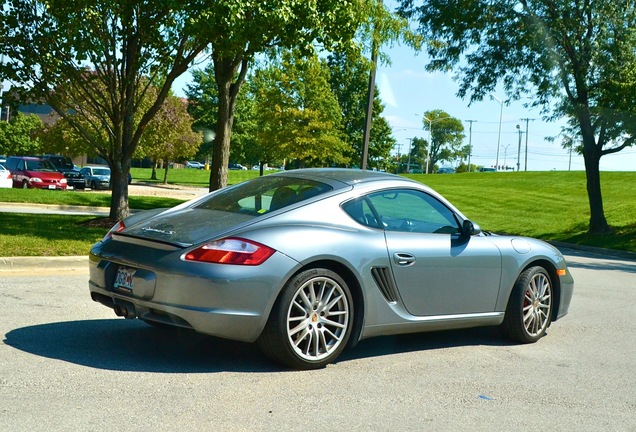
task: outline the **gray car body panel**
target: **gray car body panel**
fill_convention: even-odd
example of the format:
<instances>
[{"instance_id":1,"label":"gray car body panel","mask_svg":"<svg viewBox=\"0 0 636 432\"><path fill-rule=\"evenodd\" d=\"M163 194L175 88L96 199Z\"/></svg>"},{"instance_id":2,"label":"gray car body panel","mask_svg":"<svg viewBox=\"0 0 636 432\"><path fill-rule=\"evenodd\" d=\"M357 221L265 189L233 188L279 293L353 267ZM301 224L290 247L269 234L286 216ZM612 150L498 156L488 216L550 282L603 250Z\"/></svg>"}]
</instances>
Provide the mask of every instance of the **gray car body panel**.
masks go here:
<instances>
[{"instance_id":1,"label":"gray car body panel","mask_svg":"<svg viewBox=\"0 0 636 432\"><path fill-rule=\"evenodd\" d=\"M361 225L341 209L342 204L377 189L413 188L432 195L454 212L460 225L466 218L444 198L422 184L395 176L362 172L360 180L352 181L350 170L300 170L275 176L302 176L333 184L333 191L258 217L215 225L206 233L196 226L197 234L172 240L159 233L144 232L140 228L159 226L167 220L189 214L202 197L161 213L138 214L127 220L129 227L109 240L95 244L90 254L90 290L94 299L110 306L120 301L134 306L138 318L185 326L206 334L251 342L258 338L284 285L294 274L311 267L332 267L344 272L359 289L362 305L359 339L380 335L501 324L515 281L523 270L534 265L543 265L551 270L566 269L566 263L559 251L540 240L480 234L465 238L450 234L425 234L390 232ZM183 259L184 254L206 242L229 236L238 237L264 244L276 250L275 254L258 267L188 262ZM551 272L561 297L555 302L557 318L567 314L574 282L569 273L560 277ZM119 266L136 268L133 293L113 288L113 280ZM416 264L405 267L396 264L395 253L414 254ZM387 277L389 295L377 278L378 272ZM485 276L478 284L465 283L467 279ZM197 221L207 220L197 215Z\"/></svg>"}]
</instances>

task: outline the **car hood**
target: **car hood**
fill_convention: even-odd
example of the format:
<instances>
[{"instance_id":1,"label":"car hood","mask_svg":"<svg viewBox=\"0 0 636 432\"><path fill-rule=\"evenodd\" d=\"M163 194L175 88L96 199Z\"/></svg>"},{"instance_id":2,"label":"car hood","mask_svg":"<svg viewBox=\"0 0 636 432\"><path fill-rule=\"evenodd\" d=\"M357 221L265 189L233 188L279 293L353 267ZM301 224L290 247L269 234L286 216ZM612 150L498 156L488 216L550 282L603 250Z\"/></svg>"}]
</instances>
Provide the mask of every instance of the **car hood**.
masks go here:
<instances>
[{"instance_id":1,"label":"car hood","mask_svg":"<svg viewBox=\"0 0 636 432\"><path fill-rule=\"evenodd\" d=\"M24 172L30 177L36 177L41 179L52 180L60 180L64 178L64 176L60 173L56 171L34 171L28 170Z\"/></svg>"},{"instance_id":2,"label":"car hood","mask_svg":"<svg viewBox=\"0 0 636 432\"><path fill-rule=\"evenodd\" d=\"M133 237L170 243L185 246L201 243L225 232L245 222L252 220L254 216L207 209L191 208L170 210L144 220L126 228L119 234Z\"/></svg>"}]
</instances>

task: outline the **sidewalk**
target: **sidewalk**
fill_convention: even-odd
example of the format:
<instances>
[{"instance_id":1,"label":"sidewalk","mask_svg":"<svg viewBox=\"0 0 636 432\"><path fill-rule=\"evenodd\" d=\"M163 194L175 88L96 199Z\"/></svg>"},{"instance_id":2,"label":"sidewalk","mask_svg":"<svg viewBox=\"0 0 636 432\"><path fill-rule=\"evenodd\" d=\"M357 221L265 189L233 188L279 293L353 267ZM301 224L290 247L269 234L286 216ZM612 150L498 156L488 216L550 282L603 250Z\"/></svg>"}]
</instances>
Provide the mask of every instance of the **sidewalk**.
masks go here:
<instances>
[{"instance_id":1,"label":"sidewalk","mask_svg":"<svg viewBox=\"0 0 636 432\"><path fill-rule=\"evenodd\" d=\"M0 202L0 212L11 213L24 213L47 214L65 214L98 216L107 217L110 213L110 209L106 207L73 206L65 205L39 204L13 203L9 202Z\"/></svg>"}]
</instances>

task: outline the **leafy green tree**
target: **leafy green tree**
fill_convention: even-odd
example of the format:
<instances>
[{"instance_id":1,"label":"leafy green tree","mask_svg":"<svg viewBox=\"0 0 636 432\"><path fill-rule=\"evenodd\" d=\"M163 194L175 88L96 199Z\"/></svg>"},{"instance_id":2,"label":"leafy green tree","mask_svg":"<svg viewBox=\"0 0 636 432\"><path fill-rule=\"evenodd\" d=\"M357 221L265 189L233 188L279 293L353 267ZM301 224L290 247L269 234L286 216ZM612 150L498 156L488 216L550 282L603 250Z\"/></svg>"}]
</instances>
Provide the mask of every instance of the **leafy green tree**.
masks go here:
<instances>
[{"instance_id":1,"label":"leafy green tree","mask_svg":"<svg viewBox=\"0 0 636 432\"><path fill-rule=\"evenodd\" d=\"M195 155L202 142L202 133L193 131L192 126L193 121L187 111L187 102L174 96L168 96L156 116L150 121L143 135L135 156L140 157L148 157L155 162L155 167L158 161L164 162L164 173L163 184L167 183L168 177L169 162L190 158Z\"/></svg>"},{"instance_id":2,"label":"leafy green tree","mask_svg":"<svg viewBox=\"0 0 636 432\"><path fill-rule=\"evenodd\" d=\"M427 152L427 147L428 141L423 138L415 137L411 139L410 145L411 149L410 158L410 162L411 168L418 167L423 171L426 164Z\"/></svg>"},{"instance_id":3,"label":"leafy green tree","mask_svg":"<svg viewBox=\"0 0 636 432\"><path fill-rule=\"evenodd\" d=\"M131 159L140 142L144 129L159 110L173 83L208 45L215 28L209 26L207 20L210 4L193 0L21 0L6 2L0 13L0 53L5 55L5 61L0 70L0 78L6 78L20 86L21 100L46 102L79 133L110 165L112 173L111 219L121 219L129 214L127 180ZM142 111L140 107L151 85L157 88L156 98Z\"/></svg>"},{"instance_id":4,"label":"leafy green tree","mask_svg":"<svg viewBox=\"0 0 636 432\"><path fill-rule=\"evenodd\" d=\"M432 110L424 113L422 119L425 130L429 131L430 141L428 148L428 172L432 172L434 166L439 162L451 162L458 158L464 150L462 144L465 136L463 123L458 119L451 116L442 110Z\"/></svg>"},{"instance_id":5,"label":"leafy green tree","mask_svg":"<svg viewBox=\"0 0 636 432\"><path fill-rule=\"evenodd\" d=\"M11 118L10 122L0 122L0 154L7 155L31 155L41 153L41 143L37 133L44 127L43 122L35 115L25 115L19 112Z\"/></svg>"},{"instance_id":6,"label":"leafy green tree","mask_svg":"<svg viewBox=\"0 0 636 432\"><path fill-rule=\"evenodd\" d=\"M149 157L154 161L160 161L168 162L190 157L196 153L202 142L202 134L192 131L192 125L193 121L187 111L187 102L170 94L162 104L159 110L146 127L134 155L137 158ZM95 149L81 135L76 128L66 118L62 118L53 124L46 126L39 135L42 142L43 151L51 153L59 153L71 156L87 155L96 156ZM146 98L141 105L146 106L152 102L156 96L157 89L150 86ZM84 127L89 127L89 120L83 116L73 121ZM107 128L103 127L101 134L105 137L108 133ZM168 181L165 175L163 181Z\"/></svg>"},{"instance_id":7,"label":"leafy green tree","mask_svg":"<svg viewBox=\"0 0 636 432\"><path fill-rule=\"evenodd\" d=\"M274 47L286 48L299 47L308 49L315 41L329 49L334 45L350 43L364 15L363 4L368 0L357 0L350 2L344 2L340 0L324 0L317 2L290 0L277 0L266 2L256 2L249 0L220 0L208 4L208 10L199 17L208 24L211 44L211 56L218 95L218 116L213 146L210 179L210 191L227 186L227 172L230 153L230 143L237 97L247 75L249 67L257 54L264 53Z\"/></svg>"},{"instance_id":8,"label":"leafy green tree","mask_svg":"<svg viewBox=\"0 0 636 432\"><path fill-rule=\"evenodd\" d=\"M402 0L400 10L403 15L418 21L420 33L430 41L427 49L431 59L427 69L447 71L455 66L460 83L459 97L470 95L470 101L481 100L501 83L510 98L515 99L530 94L535 98L533 105L543 107L546 114L554 102L551 119L565 116L569 119L570 130L581 137L590 210L589 232L597 235L610 229L605 217L601 189L599 163L602 156L620 151L634 144L636 137L636 50L636 4L625 0L606 0L571 2L557 2L549 0L505 0L494 2L486 0L429 1Z\"/></svg>"},{"instance_id":9,"label":"leafy green tree","mask_svg":"<svg viewBox=\"0 0 636 432\"><path fill-rule=\"evenodd\" d=\"M256 104L257 141L263 155L262 159L277 159L298 160L298 166L324 166L334 164L349 164L351 149L343 139L341 131L341 111L335 96L330 90L329 80L330 72L325 60L320 60L316 54L304 57L297 51L284 51L279 62L272 63L268 68L256 71L253 88Z\"/></svg>"},{"instance_id":10,"label":"leafy green tree","mask_svg":"<svg viewBox=\"0 0 636 432\"><path fill-rule=\"evenodd\" d=\"M354 152L349 156L356 163L361 160L366 114L368 78L370 70L373 65L355 49L331 54L328 59L331 76L330 82L333 93L337 96L342 112L342 122L345 139ZM369 166L375 168L384 168L385 161L390 158L390 152L396 142L392 135L391 127L382 115L384 108L377 88L374 95L371 127L368 152Z\"/></svg>"},{"instance_id":11,"label":"leafy green tree","mask_svg":"<svg viewBox=\"0 0 636 432\"><path fill-rule=\"evenodd\" d=\"M205 68L192 71L193 78L192 83L186 86L186 95L189 100L188 111L194 119L194 128L204 134L204 143L199 152L199 157L207 161L211 160L212 156L215 132L217 127L219 99L218 90L214 76L214 69L212 64L208 64ZM259 162L258 154L254 154L255 141L254 112L254 99L246 87L242 86L237 97L237 102L235 107L229 160L238 163L243 163L249 165Z\"/></svg>"}]
</instances>

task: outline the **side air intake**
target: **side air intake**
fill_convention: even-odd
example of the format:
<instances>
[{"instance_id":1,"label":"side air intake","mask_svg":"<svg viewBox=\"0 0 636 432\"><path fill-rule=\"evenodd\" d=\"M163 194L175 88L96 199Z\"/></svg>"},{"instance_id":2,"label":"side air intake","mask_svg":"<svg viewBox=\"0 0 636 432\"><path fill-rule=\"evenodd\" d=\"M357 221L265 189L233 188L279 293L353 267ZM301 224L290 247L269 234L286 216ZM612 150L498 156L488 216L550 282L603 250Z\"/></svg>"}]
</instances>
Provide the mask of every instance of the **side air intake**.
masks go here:
<instances>
[{"instance_id":1,"label":"side air intake","mask_svg":"<svg viewBox=\"0 0 636 432\"><path fill-rule=\"evenodd\" d=\"M387 302L392 303L397 303L397 290L394 283L390 270L386 267L375 267L371 269L372 276L381 292Z\"/></svg>"}]
</instances>

